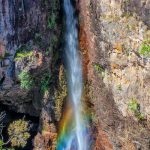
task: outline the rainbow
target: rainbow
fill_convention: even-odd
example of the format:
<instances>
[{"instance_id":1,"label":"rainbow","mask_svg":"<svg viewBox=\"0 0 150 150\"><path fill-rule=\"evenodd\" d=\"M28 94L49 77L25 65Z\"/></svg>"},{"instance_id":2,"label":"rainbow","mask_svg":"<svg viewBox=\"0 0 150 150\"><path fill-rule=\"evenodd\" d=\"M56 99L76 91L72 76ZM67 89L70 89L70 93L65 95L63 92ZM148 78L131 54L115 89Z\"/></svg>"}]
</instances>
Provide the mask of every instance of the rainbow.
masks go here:
<instances>
[{"instance_id":1,"label":"rainbow","mask_svg":"<svg viewBox=\"0 0 150 150\"><path fill-rule=\"evenodd\" d=\"M57 145L56 150L60 150L67 149L67 147L70 140L71 142L72 133L73 129L75 126L75 124L73 120L73 112L71 108L67 108L67 111L65 112L64 113L60 123L59 130L60 130L58 136Z\"/></svg>"},{"instance_id":2,"label":"rainbow","mask_svg":"<svg viewBox=\"0 0 150 150\"><path fill-rule=\"evenodd\" d=\"M56 150L77 150L75 149L79 150L77 148L76 136L75 129L76 131L75 115L72 113L74 112L72 106L70 105L69 107L68 105L64 112L59 125L59 130L57 140ZM86 142L87 140L88 142L89 130L88 132L89 126L88 126L89 124L89 120L91 117L90 113L86 113L85 115L85 112L82 116L82 131L81 131L84 136ZM85 149L88 150L88 149L89 148Z\"/></svg>"}]
</instances>

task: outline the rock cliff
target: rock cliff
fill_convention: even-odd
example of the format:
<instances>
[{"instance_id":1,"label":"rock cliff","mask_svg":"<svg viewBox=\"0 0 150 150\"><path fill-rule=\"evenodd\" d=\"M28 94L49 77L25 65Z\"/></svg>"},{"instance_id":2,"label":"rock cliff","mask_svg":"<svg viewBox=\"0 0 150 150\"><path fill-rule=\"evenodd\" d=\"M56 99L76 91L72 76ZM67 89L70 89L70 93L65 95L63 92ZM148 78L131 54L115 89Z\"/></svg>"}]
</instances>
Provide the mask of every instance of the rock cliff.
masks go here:
<instances>
[{"instance_id":1,"label":"rock cliff","mask_svg":"<svg viewBox=\"0 0 150 150\"><path fill-rule=\"evenodd\" d=\"M61 62L61 52L60 48L61 40L62 24L60 3L59 0L41 0L37 1L33 0L0 0L0 103L12 110L19 113L29 114L31 116L35 116L40 118L39 128L39 132L35 141L35 149L39 149L41 148L39 144L43 141L42 150L47 149L47 146L51 148L50 138L49 133L51 132L50 127L54 126L51 131L56 132L55 127L53 124L56 120L54 114L55 105L54 98L55 97L54 93L57 93L58 85L59 81L58 80L59 69ZM36 144L36 139L41 141ZM58 115L60 115L59 112L61 110L58 110ZM42 139L40 140L40 136Z\"/></svg>"},{"instance_id":2,"label":"rock cliff","mask_svg":"<svg viewBox=\"0 0 150 150\"><path fill-rule=\"evenodd\" d=\"M38 1L38 2L27 0L28 1L20 0L1 0L0 3L0 55L0 85L1 89L0 94L0 99L1 103L12 106L10 107L18 112L27 113L38 116L40 113L42 96L40 92L39 82L43 75L47 71L51 72L50 64L53 51L59 44L54 44L58 42L57 38L60 34L60 30L56 23L58 19L59 9L59 3L52 1ZM33 77L36 81L34 88L26 90L20 87L20 82L18 76L23 70L28 71ZM53 22L50 24L51 19Z\"/></svg>"},{"instance_id":3,"label":"rock cliff","mask_svg":"<svg viewBox=\"0 0 150 150\"><path fill-rule=\"evenodd\" d=\"M148 150L150 145L149 144L149 109L149 80L150 70L149 53L145 52L150 50L149 44L150 33L149 29L150 25L149 21L150 9L150 1L146 0L142 1L126 0L92 0L88 1L80 0L77 3L77 7L79 11L80 31L80 43L81 51L83 51L83 60L85 76L90 84L89 89L92 91L89 97L94 106L94 110L96 114L94 118L98 130L96 136L97 139L95 145L95 149L136 149L143 149ZM148 47L147 51L144 47Z\"/></svg>"},{"instance_id":4,"label":"rock cliff","mask_svg":"<svg viewBox=\"0 0 150 150\"><path fill-rule=\"evenodd\" d=\"M92 146L92 150L149 150L150 148L150 50L150 0L73 0L76 10L76 14L79 18L79 41L82 58L84 82L84 97L87 108L91 115L91 120L90 124L93 137ZM64 32L61 6L63 1L59 0L0 0L0 104L7 105L11 110L39 117L40 121L38 133L34 140L34 144L35 150L40 150L55 149L59 121L62 115L62 111L66 108L67 91L66 86L65 72L63 58L63 32Z\"/></svg>"}]
</instances>

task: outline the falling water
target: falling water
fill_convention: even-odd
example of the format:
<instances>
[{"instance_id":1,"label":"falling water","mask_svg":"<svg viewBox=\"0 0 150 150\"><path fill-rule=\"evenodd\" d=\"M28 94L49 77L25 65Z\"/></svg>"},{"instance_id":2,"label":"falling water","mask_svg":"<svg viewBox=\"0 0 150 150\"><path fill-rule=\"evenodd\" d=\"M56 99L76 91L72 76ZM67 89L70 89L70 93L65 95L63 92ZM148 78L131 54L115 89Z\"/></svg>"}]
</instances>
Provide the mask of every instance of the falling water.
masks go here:
<instances>
[{"instance_id":1,"label":"falling water","mask_svg":"<svg viewBox=\"0 0 150 150\"><path fill-rule=\"evenodd\" d=\"M68 114L71 112L66 112L66 119L63 120L62 130L60 134L58 139L57 150L88 150L87 144L87 140L86 135L87 131L85 125L85 123L83 117L81 113L82 107L81 101L82 87L82 67L79 55L78 48L78 35L77 24L77 20L74 14L74 10L75 11L71 2L71 0L64 0L64 9L66 20L65 44L65 51L67 64L68 78L68 80L69 100L71 100L72 110L72 115Z\"/></svg>"}]
</instances>

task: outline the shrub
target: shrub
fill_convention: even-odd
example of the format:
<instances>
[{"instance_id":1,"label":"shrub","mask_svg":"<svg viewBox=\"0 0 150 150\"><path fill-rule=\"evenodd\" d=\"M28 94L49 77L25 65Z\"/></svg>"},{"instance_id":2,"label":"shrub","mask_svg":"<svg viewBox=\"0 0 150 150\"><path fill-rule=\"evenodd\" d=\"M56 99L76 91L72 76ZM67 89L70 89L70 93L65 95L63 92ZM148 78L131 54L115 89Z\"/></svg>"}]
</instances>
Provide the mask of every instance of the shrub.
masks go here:
<instances>
[{"instance_id":1,"label":"shrub","mask_svg":"<svg viewBox=\"0 0 150 150\"><path fill-rule=\"evenodd\" d=\"M4 148L5 142L4 144L3 140L0 140L0 150L16 150L12 148Z\"/></svg>"},{"instance_id":2,"label":"shrub","mask_svg":"<svg viewBox=\"0 0 150 150\"><path fill-rule=\"evenodd\" d=\"M34 83L32 78L28 71L24 70L18 75L20 76L18 76L21 82L21 88L26 89L31 89L33 87L33 83Z\"/></svg>"},{"instance_id":3,"label":"shrub","mask_svg":"<svg viewBox=\"0 0 150 150\"><path fill-rule=\"evenodd\" d=\"M29 122L26 121L22 119L18 119L20 120L15 121L9 125L8 130L8 135L13 138L9 139L11 140L11 144L13 147L16 146L21 147L25 147L26 143L27 145L27 140L28 140L30 136L29 132L30 128L29 126Z\"/></svg>"},{"instance_id":4,"label":"shrub","mask_svg":"<svg viewBox=\"0 0 150 150\"><path fill-rule=\"evenodd\" d=\"M101 65L97 63L94 63L93 65L96 72L100 77L104 77L104 73L105 71Z\"/></svg>"},{"instance_id":5,"label":"shrub","mask_svg":"<svg viewBox=\"0 0 150 150\"><path fill-rule=\"evenodd\" d=\"M67 95L67 86L64 70L64 69L61 65L59 72L59 84L58 89L56 89L54 94L55 98L55 113L57 121L59 121L60 117L61 117L62 111L63 102L65 98Z\"/></svg>"},{"instance_id":6,"label":"shrub","mask_svg":"<svg viewBox=\"0 0 150 150\"><path fill-rule=\"evenodd\" d=\"M51 10L48 14L48 28L51 29L55 29L56 25L57 27L57 21L56 23L57 19L58 13L60 7L59 2L60 4L59 0L56 0L51 3L51 7L50 10Z\"/></svg>"},{"instance_id":7,"label":"shrub","mask_svg":"<svg viewBox=\"0 0 150 150\"><path fill-rule=\"evenodd\" d=\"M0 150L3 150L3 146L4 144L3 140L0 140Z\"/></svg>"},{"instance_id":8,"label":"shrub","mask_svg":"<svg viewBox=\"0 0 150 150\"><path fill-rule=\"evenodd\" d=\"M137 101L137 100L132 98L129 103L128 105L128 109L132 112L133 112L135 116L139 121L144 120L144 116L140 111L140 105Z\"/></svg>"},{"instance_id":9,"label":"shrub","mask_svg":"<svg viewBox=\"0 0 150 150\"><path fill-rule=\"evenodd\" d=\"M3 122L4 118L5 120L6 114L5 112L1 112L0 115L0 136L1 134L0 139L0 150L15 150L12 148L4 148L6 144L7 146L10 142L11 137L9 137L9 139L5 142L4 143L4 138L2 132L3 134L3 129L4 127Z\"/></svg>"},{"instance_id":10,"label":"shrub","mask_svg":"<svg viewBox=\"0 0 150 150\"><path fill-rule=\"evenodd\" d=\"M140 110L140 106L135 99L131 99L128 105L128 107L132 112L139 111Z\"/></svg>"},{"instance_id":11,"label":"shrub","mask_svg":"<svg viewBox=\"0 0 150 150\"><path fill-rule=\"evenodd\" d=\"M27 51L25 52L20 52L16 54L16 56L15 60L18 61L16 60L21 60L25 58L33 56L33 51Z\"/></svg>"},{"instance_id":12,"label":"shrub","mask_svg":"<svg viewBox=\"0 0 150 150\"><path fill-rule=\"evenodd\" d=\"M56 17L55 13L52 13L48 18L48 28L53 29L56 25Z\"/></svg>"},{"instance_id":13,"label":"shrub","mask_svg":"<svg viewBox=\"0 0 150 150\"><path fill-rule=\"evenodd\" d=\"M146 57L150 57L150 40L145 40L142 44L139 51L139 54Z\"/></svg>"}]
</instances>

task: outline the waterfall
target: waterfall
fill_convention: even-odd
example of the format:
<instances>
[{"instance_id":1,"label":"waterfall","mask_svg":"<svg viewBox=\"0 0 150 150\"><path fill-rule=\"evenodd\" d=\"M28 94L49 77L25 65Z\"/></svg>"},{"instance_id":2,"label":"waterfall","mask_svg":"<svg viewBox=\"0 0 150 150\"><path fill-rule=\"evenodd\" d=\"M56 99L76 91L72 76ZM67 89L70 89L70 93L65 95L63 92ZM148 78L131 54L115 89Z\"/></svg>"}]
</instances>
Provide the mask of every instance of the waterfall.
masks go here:
<instances>
[{"instance_id":1,"label":"waterfall","mask_svg":"<svg viewBox=\"0 0 150 150\"><path fill-rule=\"evenodd\" d=\"M66 21L65 42L65 51L67 66L68 83L69 99L71 102L72 108L72 115L68 114L71 112L66 112L66 119L63 120L62 130L59 136L56 150L88 150L87 143L88 145L86 136L87 130L85 126L85 123L81 112L82 108L81 100L82 90L82 67L78 49L78 40L77 19L74 14L74 8L71 2L71 0L64 0L64 3L63 3Z\"/></svg>"}]
</instances>

